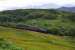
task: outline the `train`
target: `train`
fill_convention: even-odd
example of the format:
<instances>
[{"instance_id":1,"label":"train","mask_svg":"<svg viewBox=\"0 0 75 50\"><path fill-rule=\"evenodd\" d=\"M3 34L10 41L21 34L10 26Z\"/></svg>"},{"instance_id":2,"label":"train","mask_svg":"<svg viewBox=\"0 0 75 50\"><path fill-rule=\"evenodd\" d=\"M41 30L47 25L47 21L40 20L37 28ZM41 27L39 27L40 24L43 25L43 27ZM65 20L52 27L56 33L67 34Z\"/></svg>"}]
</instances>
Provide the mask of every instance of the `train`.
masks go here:
<instances>
[{"instance_id":1,"label":"train","mask_svg":"<svg viewBox=\"0 0 75 50\"><path fill-rule=\"evenodd\" d=\"M33 31L45 33L49 33L48 29L45 29L33 26L22 24L17 24L16 27L18 29L23 29Z\"/></svg>"},{"instance_id":2,"label":"train","mask_svg":"<svg viewBox=\"0 0 75 50\"><path fill-rule=\"evenodd\" d=\"M50 30L49 30L46 28L42 28L34 26L23 24L6 24L8 25L4 24L0 24L0 26L9 27L19 29L28 30L37 32L48 33L50 34L51 33Z\"/></svg>"}]
</instances>

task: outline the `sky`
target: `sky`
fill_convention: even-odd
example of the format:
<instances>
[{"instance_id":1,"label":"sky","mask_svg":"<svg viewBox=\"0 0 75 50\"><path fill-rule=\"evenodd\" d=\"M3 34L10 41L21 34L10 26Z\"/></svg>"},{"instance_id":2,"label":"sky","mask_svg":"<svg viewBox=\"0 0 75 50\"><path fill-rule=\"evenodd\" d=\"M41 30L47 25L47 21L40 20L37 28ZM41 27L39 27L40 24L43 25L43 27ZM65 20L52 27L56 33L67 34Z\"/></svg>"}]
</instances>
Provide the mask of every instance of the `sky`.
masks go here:
<instances>
[{"instance_id":1,"label":"sky","mask_svg":"<svg viewBox=\"0 0 75 50\"><path fill-rule=\"evenodd\" d=\"M0 12L1 10L16 9L17 8L18 9L18 8L30 8L34 6L42 6L43 5L44 6L45 5L46 6L45 4L49 5L48 4L55 4L58 5L58 8L60 6L66 5L66 6L74 6L75 5L75 0L0 0ZM51 5L50 5L51 6ZM53 6L53 5L52 6Z\"/></svg>"}]
</instances>

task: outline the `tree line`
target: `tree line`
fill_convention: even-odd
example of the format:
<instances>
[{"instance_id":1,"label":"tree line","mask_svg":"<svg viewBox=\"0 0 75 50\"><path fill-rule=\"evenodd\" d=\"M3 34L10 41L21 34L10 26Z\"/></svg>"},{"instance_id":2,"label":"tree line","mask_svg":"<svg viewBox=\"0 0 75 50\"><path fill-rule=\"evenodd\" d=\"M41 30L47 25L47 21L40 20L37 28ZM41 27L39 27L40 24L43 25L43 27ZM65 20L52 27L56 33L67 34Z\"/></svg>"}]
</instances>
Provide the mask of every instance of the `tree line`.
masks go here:
<instances>
[{"instance_id":1,"label":"tree line","mask_svg":"<svg viewBox=\"0 0 75 50\"><path fill-rule=\"evenodd\" d=\"M0 25L10 26L13 27L17 27L17 25L21 25L25 25L25 24L37 27L46 29L46 31L47 29L49 33L50 32L52 34L56 35L69 36L75 36L75 13L68 12L62 11L51 9L19 9L17 10L9 10L0 12ZM22 26L18 26L20 27ZM32 29L34 29L33 27Z\"/></svg>"}]
</instances>

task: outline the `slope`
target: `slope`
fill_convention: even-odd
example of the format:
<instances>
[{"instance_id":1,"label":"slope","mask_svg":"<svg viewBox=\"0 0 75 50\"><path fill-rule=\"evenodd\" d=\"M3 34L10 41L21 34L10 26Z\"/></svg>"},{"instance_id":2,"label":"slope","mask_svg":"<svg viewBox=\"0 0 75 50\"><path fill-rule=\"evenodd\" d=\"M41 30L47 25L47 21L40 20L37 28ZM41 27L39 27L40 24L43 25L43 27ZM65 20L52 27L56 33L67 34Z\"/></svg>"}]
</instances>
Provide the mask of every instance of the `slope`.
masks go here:
<instances>
[{"instance_id":1,"label":"slope","mask_svg":"<svg viewBox=\"0 0 75 50\"><path fill-rule=\"evenodd\" d=\"M74 50L75 48L75 44L74 46L75 43L72 44L72 42L65 40L63 37L51 35L40 33L26 30L15 29L13 28L1 27L0 25L0 37L5 39L14 44L18 47L24 48L24 50Z\"/></svg>"}]
</instances>

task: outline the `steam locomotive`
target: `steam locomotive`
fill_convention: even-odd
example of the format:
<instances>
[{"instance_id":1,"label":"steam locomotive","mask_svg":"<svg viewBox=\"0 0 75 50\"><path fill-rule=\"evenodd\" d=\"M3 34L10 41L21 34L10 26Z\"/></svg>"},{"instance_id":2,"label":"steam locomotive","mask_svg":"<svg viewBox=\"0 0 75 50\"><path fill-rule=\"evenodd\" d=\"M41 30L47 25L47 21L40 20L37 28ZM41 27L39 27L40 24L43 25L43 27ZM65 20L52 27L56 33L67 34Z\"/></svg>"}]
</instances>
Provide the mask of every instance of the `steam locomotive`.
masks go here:
<instances>
[{"instance_id":1,"label":"steam locomotive","mask_svg":"<svg viewBox=\"0 0 75 50\"><path fill-rule=\"evenodd\" d=\"M18 29L23 29L33 31L45 33L49 33L47 29L40 28L33 26L22 24L17 24L16 27Z\"/></svg>"}]
</instances>

